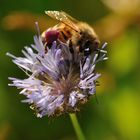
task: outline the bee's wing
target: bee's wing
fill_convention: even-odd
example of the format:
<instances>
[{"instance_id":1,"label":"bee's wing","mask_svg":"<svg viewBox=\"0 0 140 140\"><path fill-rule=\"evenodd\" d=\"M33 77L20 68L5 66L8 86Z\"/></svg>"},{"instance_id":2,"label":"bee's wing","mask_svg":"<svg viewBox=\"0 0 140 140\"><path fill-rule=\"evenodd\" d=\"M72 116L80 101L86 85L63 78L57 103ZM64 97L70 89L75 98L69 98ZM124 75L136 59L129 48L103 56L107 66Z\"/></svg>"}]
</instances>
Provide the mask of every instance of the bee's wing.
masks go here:
<instances>
[{"instance_id":1,"label":"bee's wing","mask_svg":"<svg viewBox=\"0 0 140 140\"><path fill-rule=\"evenodd\" d=\"M45 11L45 13L54 19L59 21L64 24L68 26L77 32L81 33L80 32L80 31L78 27L77 27L75 23L77 22L76 19L75 19L66 13L62 11Z\"/></svg>"},{"instance_id":2,"label":"bee's wing","mask_svg":"<svg viewBox=\"0 0 140 140\"><path fill-rule=\"evenodd\" d=\"M78 23L79 21L73 17L71 16L67 13L63 11L60 12L65 15L70 19L68 20L70 20L74 23Z\"/></svg>"}]
</instances>

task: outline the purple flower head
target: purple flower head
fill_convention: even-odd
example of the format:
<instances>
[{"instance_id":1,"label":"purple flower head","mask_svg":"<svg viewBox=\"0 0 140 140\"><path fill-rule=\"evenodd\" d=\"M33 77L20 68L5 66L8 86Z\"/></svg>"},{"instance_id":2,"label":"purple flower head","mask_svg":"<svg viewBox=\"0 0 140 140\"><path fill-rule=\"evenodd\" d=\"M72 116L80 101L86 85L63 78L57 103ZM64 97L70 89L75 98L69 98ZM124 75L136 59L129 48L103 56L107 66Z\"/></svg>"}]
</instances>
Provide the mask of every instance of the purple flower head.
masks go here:
<instances>
[{"instance_id":1,"label":"purple flower head","mask_svg":"<svg viewBox=\"0 0 140 140\"><path fill-rule=\"evenodd\" d=\"M27 74L28 78L22 80L10 77L9 79L12 80L12 84L9 84L9 86L15 86L19 89L22 89L20 93L26 96L26 99L22 101L30 104L32 109L35 110L37 116L42 117L46 115L49 116L58 116L64 113L70 112L74 112L79 110L80 105L86 103L91 95L95 94L96 88L96 82L100 74L95 72L95 67L97 62L107 59L106 55L106 51L104 50L106 43L101 48L89 55L85 56L77 52L75 45L69 48L69 44L61 42L58 40L53 40L52 45L48 47L44 45L40 35L34 37L35 44L30 47L26 47L22 52L24 55L24 57L17 57L9 53L6 54L13 58L13 62L19 67Z\"/></svg>"}]
</instances>

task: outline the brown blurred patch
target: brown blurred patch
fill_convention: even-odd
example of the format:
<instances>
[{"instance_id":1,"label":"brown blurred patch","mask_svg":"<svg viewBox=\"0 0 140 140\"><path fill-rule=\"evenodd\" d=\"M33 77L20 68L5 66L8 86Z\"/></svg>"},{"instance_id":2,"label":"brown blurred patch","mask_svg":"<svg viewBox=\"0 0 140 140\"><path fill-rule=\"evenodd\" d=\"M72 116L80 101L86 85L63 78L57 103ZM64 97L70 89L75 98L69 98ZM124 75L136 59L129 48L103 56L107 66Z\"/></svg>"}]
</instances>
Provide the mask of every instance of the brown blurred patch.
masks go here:
<instances>
[{"instance_id":1,"label":"brown blurred patch","mask_svg":"<svg viewBox=\"0 0 140 140\"><path fill-rule=\"evenodd\" d=\"M102 0L103 3L114 12L119 14L122 15L133 15L140 14L140 9L139 11L140 7L140 0L132 0L134 1L130 0Z\"/></svg>"},{"instance_id":2,"label":"brown blurred patch","mask_svg":"<svg viewBox=\"0 0 140 140\"><path fill-rule=\"evenodd\" d=\"M7 140L9 136L9 134L11 131L11 125L10 124L6 122L7 123L5 123L1 125L0 126L0 140Z\"/></svg>"},{"instance_id":3,"label":"brown blurred patch","mask_svg":"<svg viewBox=\"0 0 140 140\"><path fill-rule=\"evenodd\" d=\"M112 41L120 36L132 25L136 26L136 25L140 26L140 15L118 15L114 13L112 14L111 14L103 18L97 22L94 26L95 26L95 30L100 38L101 40Z\"/></svg>"},{"instance_id":4,"label":"brown blurred patch","mask_svg":"<svg viewBox=\"0 0 140 140\"><path fill-rule=\"evenodd\" d=\"M109 41L114 39L121 35L126 29L130 23L131 22L127 20L129 19L125 19L124 17L121 17L115 14L110 14L112 15L107 16L100 20L94 25L95 29L95 31L96 31L98 35L101 40L108 41L109 39Z\"/></svg>"},{"instance_id":5,"label":"brown blurred patch","mask_svg":"<svg viewBox=\"0 0 140 140\"><path fill-rule=\"evenodd\" d=\"M39 24L40 30L43 31L52 26L56 24L56 22L50 18L44 16L38 15L33 14L28 12L21 12L17 11L17 12L8 13L10 14L6 16L2 19L2 26L5 30L9 30L24 29L35 30L35 25L34 27L36 20Z\"/></svg>"}]
</instances>

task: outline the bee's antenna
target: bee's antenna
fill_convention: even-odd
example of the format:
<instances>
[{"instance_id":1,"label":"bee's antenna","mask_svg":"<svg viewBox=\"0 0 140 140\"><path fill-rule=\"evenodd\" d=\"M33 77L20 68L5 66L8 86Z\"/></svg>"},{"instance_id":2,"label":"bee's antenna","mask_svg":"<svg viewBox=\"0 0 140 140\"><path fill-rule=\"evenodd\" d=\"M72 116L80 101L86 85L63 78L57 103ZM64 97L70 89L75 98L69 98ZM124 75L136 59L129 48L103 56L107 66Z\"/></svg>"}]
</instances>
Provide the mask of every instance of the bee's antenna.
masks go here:
<instances>
[{"instance_id":1,"label":"bee's antenna","mask_svg":"<svg viewBox=\"0 0 140 140\"><path fill-rule=\"evenodd\" d=\"M40 31L39 27L38 22L35 22L35 24L38 34L39 37L40 35Z\"/></svg>"}]
</instances>

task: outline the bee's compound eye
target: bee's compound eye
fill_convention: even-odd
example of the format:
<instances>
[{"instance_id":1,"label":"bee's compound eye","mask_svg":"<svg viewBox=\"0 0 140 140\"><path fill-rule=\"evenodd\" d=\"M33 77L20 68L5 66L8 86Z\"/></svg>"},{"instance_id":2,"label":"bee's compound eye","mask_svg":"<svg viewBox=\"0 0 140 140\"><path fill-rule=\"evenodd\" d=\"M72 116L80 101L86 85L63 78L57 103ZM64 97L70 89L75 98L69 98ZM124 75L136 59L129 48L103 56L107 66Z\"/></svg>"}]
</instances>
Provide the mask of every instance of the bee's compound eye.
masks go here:
<instances>
[{"instance_id":1,"label":"bee's compound eye","mask_svg":"<svg viewBox=\"0 0 140 140\"><path fill-rule=\"evenodd\" d=\"M101 43L99 41L94 41L95 46L97 46Z\"/></svg>"},{"instance_id":2,"label":"bee's compound eye","mask_svg":"<svg viewBox=\"0 0 140 140\"><path fill-rule=\"evenodd\" d=\"M94 40L94 45L98 47L100 43L101 42L97 39Z\"/></svg>"},{"instance_id":3,"label":"bee's compound eye","mask_svg":"<svg viewBox=\"0 0 140 140\"><path fill-rule=\"evenodd\" d=\"M100 43L99 40L95 40L94 43L94 48L93 46L94 50L97 50L99 46Z\"/></svg>"}]
</instances>

